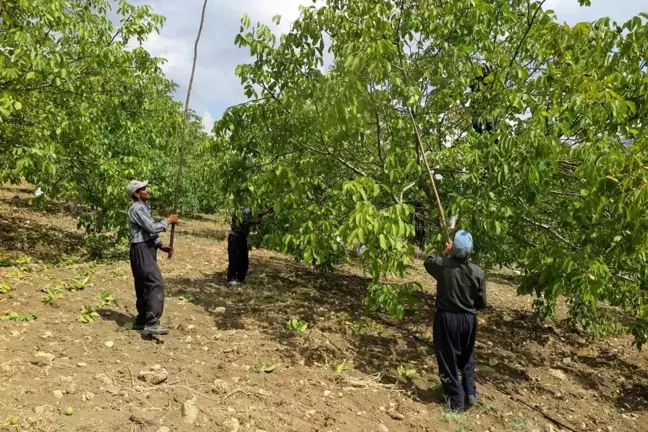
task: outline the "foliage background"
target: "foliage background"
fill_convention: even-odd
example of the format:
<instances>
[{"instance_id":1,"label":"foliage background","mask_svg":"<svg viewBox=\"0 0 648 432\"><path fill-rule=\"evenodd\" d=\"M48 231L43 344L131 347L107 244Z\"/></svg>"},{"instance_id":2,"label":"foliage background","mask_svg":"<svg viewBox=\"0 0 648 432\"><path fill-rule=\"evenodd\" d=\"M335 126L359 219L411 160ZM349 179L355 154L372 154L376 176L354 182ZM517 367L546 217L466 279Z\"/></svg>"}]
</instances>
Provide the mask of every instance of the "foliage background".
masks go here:
<instances>
[{"instance_id":1,"label":"foliage background","mask_svg":"<svg viewBox=\"0 0 648 432\"><path fill-rule=\"evenodd\" d=\"M426 156L434 169L445 208L478 241L474 259L484 267L511 266L523 272L520 293L535 295L538 316L550 316L560 295L568 297L573 323L601 336L611 327L610 305L627 312L624 324L641 347L648 333L647 263L648 229L644 212L648 195L646 157L648 14L619 24L606 19L572 26L558 24L555 14L543 9L544 0L330 0L322 7L304 7L289 33L277 38L266 25L253 25L245 16L234 44L249 50L254 61L236 68L250 101L228 109L208 136L192 113L181 212L186 216L249 204L257 210L272 204L276 214L262 229L263 243L326 271L350 260L361 243L361 265L372 278L366 305L401 317L417 286L398 283L398 278L415 262L416 249L437 250L442 240L439 218L414 135L414 123L422 130ZM0 182L33 183L45 193L35 201L62 200L78 203L79 222L94 253L105 250L103 240L123 240L127 229L125 184L132 178L151 179L159 211L171 210L182 120L180 106L171 96L175 86L160 70L163 60L132 44L159 30L165 21L148 7L104 0L3 0L0 6ZM323 68L327 50L334 56L330 69ZM116 26L108 17L110 9L120 17Z\"/></svg>"}]
</instances>

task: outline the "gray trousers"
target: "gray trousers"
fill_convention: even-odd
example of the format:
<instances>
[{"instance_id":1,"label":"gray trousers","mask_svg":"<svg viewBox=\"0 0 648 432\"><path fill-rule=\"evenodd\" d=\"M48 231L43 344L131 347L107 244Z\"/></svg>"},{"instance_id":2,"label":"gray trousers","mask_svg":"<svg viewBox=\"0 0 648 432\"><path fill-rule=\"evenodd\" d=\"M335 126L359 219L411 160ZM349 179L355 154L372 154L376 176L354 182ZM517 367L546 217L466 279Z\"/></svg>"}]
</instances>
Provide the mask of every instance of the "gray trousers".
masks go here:
<instances>
[{"instance_id":1,"label":"gray trousers","mask_svg":"<svg viewBox=\"0 0 648 432\"><path fill-rule=\"evenodd\" d=\"M131 244L130 249L130 262L135 285L136 299L136 306L138 314L134 324L141 325L151 326L159 324L164 308L164 282L161 273L157 264L157 249L153 240L145 242Z\"/></svg>"}]
</instances>

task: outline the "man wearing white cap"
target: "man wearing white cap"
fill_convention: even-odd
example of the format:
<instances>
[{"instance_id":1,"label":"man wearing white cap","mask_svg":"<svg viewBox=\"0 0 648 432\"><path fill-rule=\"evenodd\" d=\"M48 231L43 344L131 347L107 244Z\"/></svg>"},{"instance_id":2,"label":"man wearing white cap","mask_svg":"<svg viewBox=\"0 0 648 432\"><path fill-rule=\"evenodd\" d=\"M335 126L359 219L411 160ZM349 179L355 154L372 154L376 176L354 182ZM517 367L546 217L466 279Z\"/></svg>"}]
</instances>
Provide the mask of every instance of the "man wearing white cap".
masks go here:
<instances>
[{"instance_id":1,"label":"man wearing white cap","mask_svg":"<svg viewBox=\"0 0 648 432\"><path fill-rule=\"evenodd\" d=\"M137 316L132 329L141 330L143 335L158 336L168 334L168 330L161 327L160 322L164 307L164 282L157 263L157 248L167 253L171 250L169 246L164 246L159 238L158 233L166 230L168 225L177 223L179 219L177 214L172 214L157 223L152 217L150 207L147 203L151 196L147 189L148 181L132 180L127 187L127 192L134 201L128 211L130 226L130 262L135 284Z\"/></svg>"}]
</instances>

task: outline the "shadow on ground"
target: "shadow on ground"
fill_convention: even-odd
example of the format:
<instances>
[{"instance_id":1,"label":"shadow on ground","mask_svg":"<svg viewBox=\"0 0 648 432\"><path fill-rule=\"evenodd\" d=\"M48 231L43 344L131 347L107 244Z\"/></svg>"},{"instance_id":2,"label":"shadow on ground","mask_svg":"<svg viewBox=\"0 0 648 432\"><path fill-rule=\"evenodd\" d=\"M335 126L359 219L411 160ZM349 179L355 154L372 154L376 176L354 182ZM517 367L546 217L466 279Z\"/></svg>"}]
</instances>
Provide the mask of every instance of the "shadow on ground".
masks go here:
<instances>
[{"instance_id":1,"label":"shadow on ground","mask_svg":"<svg viewBox=\"0 0 648 432\"><path fill-rule=\"evenodd\" d=\"M342 272L322 273L285 259L263 256L251 258L251 274L247 283L239 287L228 287L223 273L200 279L175 278L167 280L168 295L183 295L212 314L219 329L241 329L253 324L274 340L288 347L289 361L303 360L306 364L324 364L333 367L352 359L356 369L368 375L379 376L383 382L392 384L398 382L410 390L412 397L427 402L443 403L435 373L436 367L431 343L420 337L432 325L434 296L422 292L419 298L424 306L396 325L383 325L385 321L374 321L366 314L363 302L370 279ZM541 322L530 312L490 308L481 315L488 324L481 326L476 361L481 376L509 390L531 385L531 380L525 370L527 366L547 366L560 360L559 353L533 349L538 346L543 347L558 339L570 349L582 348L587 343L577 334ZM608 359L577 359L592 368L575 368L569 373L585 385L597 382L597 369L610 368L609 373L630 377L638 372L614 354ZM635 383L614 397L614 403L628 409L645 409L645 386ZM414 368L427 378L412 381L398 377L399 365ZM296 318L310 325L303 335L287 329L286 322L292 318ZM219 307L225 307L225 313L215 311Z\"/></svg>"},{"instance_id":2,"label":"shadow on ground","mask_svg":"<svg viewBox=\"0 0 648 432\"><path fill-rule=\"evenodd\" d=\"M400 380L396 372L401 364L412 365L420 370L433 362L432 354L428 347L403 338L400 331L377 323L366 314L363 302L370 279L343 272L331 273L320 272L284 259L269 257L251 257L250 267L252 271L246 284L236 287L226 285L226 276L223 272L204 279L173 278L167 279L167 295L184 296L213 315L218 329L240 329L253 325L273 339L290 349L284 350L288 362L303 361L308 365L321 364L333 368L347 361L353 361L354 368L368 375L379 376L384 383L393 384ZM411 389L420 399L442 401L437 391L428 391L428 386L421 388L411 384ZM293 318L308 323L308 329L302 334L288 329L286 323ZM225 312L216 312L217 307L225 307ZM408 318L409 323L419 319L413 316ZM429 299L421 298L427 303Z\"/></svg>"},{"instance_id":3,"label":"shadow on ground","mask_svg":"<svg viewBox=\"0 0 648 432\"><path fill-rule=\"evenodd\" d=\"M63 229L54 225L43 224L17 217L0 214L0 247L7 252L25 254L37 259L47 264L53 264L61 261L66 256L79 256L85 253L82 233Z\"/></svg>"}]
</instances>

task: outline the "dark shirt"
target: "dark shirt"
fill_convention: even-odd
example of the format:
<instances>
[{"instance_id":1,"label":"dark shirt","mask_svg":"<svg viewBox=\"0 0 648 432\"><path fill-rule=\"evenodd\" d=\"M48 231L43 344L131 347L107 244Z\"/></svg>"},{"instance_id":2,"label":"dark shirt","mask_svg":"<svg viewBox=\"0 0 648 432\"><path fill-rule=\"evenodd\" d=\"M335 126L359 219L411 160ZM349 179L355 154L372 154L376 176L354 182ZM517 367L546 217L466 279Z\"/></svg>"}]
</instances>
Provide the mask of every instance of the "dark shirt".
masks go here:
<instances>
[{"instance_id":1,"label":"dark shirt","mask_svg":"<svg viewBox=\"0 0 648 432\"><path fill-rule=\"evenodd\" d=\"M434 277L437 282L436 311L476 314L476 311L486 307L486 293L484 272L480 267L465 260L450 256L429 255L425 262L425 267L428 273Z\"/></svg>"},{"instance_id":2,"label":"dark shirt","mask_svg":"<svg viewBox=\"0 0 648 432\"><path fill-rule=\"evenodd\" d=\"M241 213L241 215L237 214L237 212L233 212L232 215L231 231L233 235L245 237L249 235L252 225L256 225L260 223L261 213L256 219L252 217L252 211L248 208L244 208Z\"/></svg>"}]
</instances>

